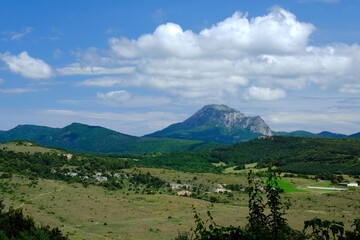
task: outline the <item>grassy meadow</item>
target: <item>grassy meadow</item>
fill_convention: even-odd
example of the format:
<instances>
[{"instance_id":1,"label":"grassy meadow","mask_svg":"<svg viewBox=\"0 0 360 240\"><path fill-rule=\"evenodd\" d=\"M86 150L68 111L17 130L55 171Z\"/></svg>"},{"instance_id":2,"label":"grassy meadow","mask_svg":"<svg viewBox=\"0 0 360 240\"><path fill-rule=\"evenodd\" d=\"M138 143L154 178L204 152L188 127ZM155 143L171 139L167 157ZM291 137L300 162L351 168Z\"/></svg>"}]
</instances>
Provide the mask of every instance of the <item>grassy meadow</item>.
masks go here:
<instances>
[{"instance_id":1,"label":"grassy meadow","mask_svg":"<svg viewBox=\"0 0 360 240\"><path fill-rule=\"evenodd\" d=\"M192 207L193 205L205 220L207 216L206 212L210 210L216 223L226 225L244 225L246 222L248 198L246 193L233 191L231 195L224 193L208 193L217 197L221 201L216 203L198 199L176 195L176 191L168 192L164 190L153 195L140 194L128 189L111 191L104 188L90 185L86 188L79 184L69 184L65 182L45 179L31 180L25 177L15 175L10 179L0 179L1 195L4 199L6 206L21 207L26 214L32 215L37 222L59 228L72 239L173 239L181 231L188 230L195 226ZM324 219L343 221L349 229L353 220L360 215L360 189L349 189L345 191L332 191L308 189L307 186L330 186L329 181L316 181L312 179L290 178L282 178L279 184L284 187L285 193L281 195L284 203L288 201L292 204L286 216L291 226L297 229L302 229L304 221L316 217ZM123 171L132 171L149 172L153 175L159 177L168 182L180 182L184 184L205 185L210 190L214 188L219 184L239 184L246 185L246 173L232 174L189 173L170 170L151 168L136 168Z\"/></svg>"},{"instance_id":2,"label":"grassy meadow","mask_svg":"<svg viewBox=\"0 0 360 240\"><path fill-rule=\"evenodd\" d=\"M27 141L12 141L14 142L9 142L1 143L0 145L0 149L2 150L27 153L33 154L36 153L65 153L65 151L55 150L57 149L52 149L37 145L38 144Z\"/></svg>"}]
</instances>

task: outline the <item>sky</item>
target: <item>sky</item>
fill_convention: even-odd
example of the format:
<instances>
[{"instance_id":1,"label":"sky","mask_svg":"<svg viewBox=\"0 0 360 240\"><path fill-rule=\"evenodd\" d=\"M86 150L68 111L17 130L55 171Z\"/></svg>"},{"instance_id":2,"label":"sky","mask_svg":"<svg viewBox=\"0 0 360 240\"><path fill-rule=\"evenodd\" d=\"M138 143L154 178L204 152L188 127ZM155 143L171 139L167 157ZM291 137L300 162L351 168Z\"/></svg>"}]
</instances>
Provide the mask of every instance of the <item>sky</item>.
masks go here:
<instances>
[{"instance_id":1,"label":"sky","mask_svg":"<svg viewBox=\"0 0 360 240\"><path fill-rule=\"evenodd\" d=\"M261 116L273 131L307 130L313 132L329 131L347 134L360 132L360 1L354 0L196 0L134 0L130 1L114 0L0 0L0 130L8 130L20 124L29 124L62 127L75 122L106 127L127 134L139 136L159 130L173 123L183 121L206 104L225 104L240 111L249 116Z\"/></svg>"}]
</instances>

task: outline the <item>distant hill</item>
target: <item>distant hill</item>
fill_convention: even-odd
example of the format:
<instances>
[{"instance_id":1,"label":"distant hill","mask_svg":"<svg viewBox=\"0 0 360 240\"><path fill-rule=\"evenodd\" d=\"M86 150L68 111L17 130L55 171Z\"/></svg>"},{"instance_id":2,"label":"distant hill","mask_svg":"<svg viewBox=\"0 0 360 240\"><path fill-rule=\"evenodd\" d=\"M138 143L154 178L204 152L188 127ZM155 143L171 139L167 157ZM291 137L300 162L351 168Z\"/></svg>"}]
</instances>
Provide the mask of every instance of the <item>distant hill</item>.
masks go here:
<instances>
[{"instance_id":1,"label":"distant hill","mask_svg":"<svg viewBox=\"0 0 360 240\"><path fill-rule=\"evenodd\" d=\"M353 134L348 137L355 138L360 138L360 132Z\"/></svg>"},{"instance_id":2,"label":"distant hill","mask_svg":"<svg viewBox=\"0 0 360 240\"><path fill-rule=\"evenodd\" d=\"M306 131L300 130L296 130L298 131L286 132L273 132L273 135L278 136L285 136L304 137L316 137L335 138L342 138L351 137L344 134L334 133L328 131L324 131L319 133L313 133Z\"/></svg>"},{"instance_id":3,"label":"distant hill","mask_svg":"<svg viewBox=\"0 0 360 240\"><path fill-rule=\"evenodd\" d=\"M336 138L344 138L348 137L348 136L344 134L334 133L326 131L324 131L317 134L317 136L321 137Z\"/></svg>"},{"instance_id":4,"label":"distant hill","mask_svg":"<svg viewBox=\"0 0 360 240\"><path fill-rule=\"evenodd\" d=\"M27 125L20 125L8 131L0 132L0 142L18 140L26 140L35 142L45 146L52 147L61 148L73 151L84 152L113 153L139 153L154 152L158 151L163 152L179 151L204 149L217 145L210 143L205 143L198 141L161 138L144 138L127 135L105 128L97 126L91 126L78 123L74 123L63 128L53 128L41 126Z\"/></svg>"},{"instance_id":5,"label":"distant hill","mask_svg":"<svg viewBox=\"0 0 360 240\"><path fill-rule=\"evenodd\" d=\"M315 137L316 135L316 134L306 131L300 130L296 130L298 131L286 132L273 132L273 135L278 136L285 136L302 137Z\"/></svg>"},{"instance_id":6,"label":"distant hill","mask_svg":"<svg viewBox=\"0 0 360 240\"><path fill-rule=\"evenodd\" d=\"M217 142L227 144L250 140L264 135L271 135L272 131L260 116L248 117L236 110L224 105L206 105L189 118L184 121L184 122L173 124L166 128L148 135L150 137L167 137L181 139L187 139Z\"/></svg>"}]
</instances>

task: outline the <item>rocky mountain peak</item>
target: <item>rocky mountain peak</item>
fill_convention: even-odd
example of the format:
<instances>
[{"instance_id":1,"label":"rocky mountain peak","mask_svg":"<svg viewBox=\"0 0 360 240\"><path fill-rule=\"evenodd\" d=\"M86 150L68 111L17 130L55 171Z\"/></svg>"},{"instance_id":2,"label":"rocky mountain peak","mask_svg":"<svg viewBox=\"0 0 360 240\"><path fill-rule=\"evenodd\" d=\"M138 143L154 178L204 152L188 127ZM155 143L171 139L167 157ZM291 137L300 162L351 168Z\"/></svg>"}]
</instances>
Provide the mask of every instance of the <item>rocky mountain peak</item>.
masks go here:
<instances>
[{"instance_id":1,"label":"rocky mountain peak","mask_svg":"<svg viewBox=\"0 0 360 240\"><path fill-rule=\"evenodd\" d=\"M205 125L209 126L210 125L218 127L222 127L230 131L236 129L245 129L255 133L259 133L265 135L271 135L271 130L261 117L257 116L253 117L248 117L239 111L236 110L225 105L219 105L214 104L210 105L206 105L192 116L183 122L183 123L189 127L196 127Z\"/></svg>"}]
</instances>

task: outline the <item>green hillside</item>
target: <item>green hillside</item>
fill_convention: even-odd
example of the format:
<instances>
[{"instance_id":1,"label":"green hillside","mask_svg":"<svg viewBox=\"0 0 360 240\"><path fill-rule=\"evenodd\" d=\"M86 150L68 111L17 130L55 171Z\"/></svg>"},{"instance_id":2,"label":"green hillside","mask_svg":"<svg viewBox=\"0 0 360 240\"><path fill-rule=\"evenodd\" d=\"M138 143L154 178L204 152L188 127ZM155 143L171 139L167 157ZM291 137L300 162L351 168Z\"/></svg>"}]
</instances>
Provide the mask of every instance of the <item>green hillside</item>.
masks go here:
<instances>
[{"instance_id":1,"label":"green hillside","mask_svg":"<svg viewBox=\"0 0 360 240\"><path fill-rule=\"evenodd\" d=\"M162 167L172 168L180 170L205 172L215 168L211 163L221 162L225 163L227 167L232 166L237 166L241 168L244 164L256 162L260 166L270 161L279 168L285 171L297 173L311 174L326 173L342 173L356 175L360 174L360 140L349 138L333 139L329 138L299 137L276 136L274 137L265 137L220 148L193 153L183 152L181 156L177 153L164 154L160 156L145 157L142 160L145 164ZM196 167L193 166L196 162ZM218 167L217 170L222 167Z\"/></svg>"},{"instance_id":2,"label":"green hillside","mask_svg":"<svg viewBox=\"0 0 360 240\"><path fill-rule=\"evenodd\" d=\"M355 138L360 138L360 132L353 134L348 137Z\"/></svg>"},{"instance_id":3,"label":"green hillside","mask_svg":"<svg viewBox=\"0 0 360 240\"><path fill-rule=\"evenodd\" d=\"M8 131L0 132L0 142L18 140L25 140L35 142L45 146L65 149L78 152L109 153L127 153L140 154L148 152L165 152L195 150L206 149L218 145L211 143L205 143L200 141L163 138L150 138L138 137L127 135L105 128L97 126L90 126L78 123L74 123L63 128L52 128L40 126L26 125L21 125Z\"/></svg>"},{"instance_id":4,"label":"green hillside","mask_svg":"<svg viewBox=\"0 0 360 240\"><path fill-rule=\"evenodd\" d=\"M316 174L320 172L325 172L332 173L341 172L349 174L360 174L360 141L357 139L335 139L325 138L303 137L282 137L278 136L258 139L224 148L217 149L210 152L211 157L220 161L237 165L254 162L263 163L267 161L271 161L283 170L297 173Z\"/></svg>"},{"instance_id":5,"label":"green hillside","mask_svg":"<svg viewBox=\"0 0 360 240\"><path fill-rule=\"evenodd\" d=\"M229 144L238 142L243 141L247 141L263 135L261 134L252 132L247 130L239 129L235 129L229 130L222 127L219 127L214 124L209 123L208 125L203 126L195 127L191 129L174 129L173 127L170 129L165 129L149 136L170 137L170 138L183 139L195 139L201 141L210 142L212 141L225 144Z\"/></svg>"},{"instance_id":6,"label":"green hillside","mask_svg":"<svg viewBox=\"0 0 360 240\"><path fill-rule=\"evenodd\" d=\"M32 154L35 153L60 153L62 154L66 152L60 150L48 148L41 146L36 143L27 141L14 141L12 142L7 142L0 144L0 150L12 151L17 152L28 153Z\"/></svg>"}]
</instances>

